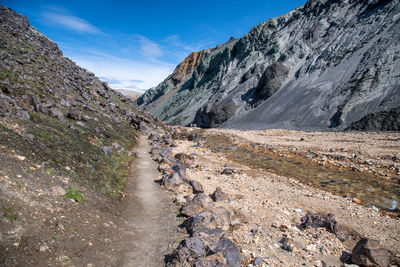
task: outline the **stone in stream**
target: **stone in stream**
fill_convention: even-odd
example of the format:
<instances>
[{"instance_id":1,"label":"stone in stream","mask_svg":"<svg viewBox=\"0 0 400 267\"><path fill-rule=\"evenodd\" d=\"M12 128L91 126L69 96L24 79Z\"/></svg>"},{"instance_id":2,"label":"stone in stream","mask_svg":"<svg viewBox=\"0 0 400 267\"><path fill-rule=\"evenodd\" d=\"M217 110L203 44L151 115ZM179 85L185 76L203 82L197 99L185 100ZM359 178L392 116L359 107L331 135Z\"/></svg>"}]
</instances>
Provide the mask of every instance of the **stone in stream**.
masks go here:
<instances>
[{"instance_id":1,"label":"stone in stream","mask_svg":"<svg viewBox=\"0 0 400 267\"><path fill-rule=\"evenodd\" d=\"M190 185L192 186L193 192L194 194L203 193L204 191L203 187L201 183L195 180L190 180Z\"/></svg>"},{"instance_id":2,"label":"stone in stream","mask_svg":"<svg viewBox=\"0 0 400 267\"><path fill-rule=\"evenodd\" d=\"M221 187L217 187L215 191L211 196L211 197L215 202L219 202L224 201L229 199L226 193L222 191Z\"/></svg>"},{"instance_id":3,"label":"stone in stream","mask_svg":"<svg viewBox=\"0 0 400 267\"><path fill-rule=\"evenodd\" d=\"M389 267L391 262L389 253L386 249L381 247L380 242L377 240L366 238L362 238L352 250L352 255L351 259L353 263L364 266L369 267Z\"/></svg>"}]
</instances>

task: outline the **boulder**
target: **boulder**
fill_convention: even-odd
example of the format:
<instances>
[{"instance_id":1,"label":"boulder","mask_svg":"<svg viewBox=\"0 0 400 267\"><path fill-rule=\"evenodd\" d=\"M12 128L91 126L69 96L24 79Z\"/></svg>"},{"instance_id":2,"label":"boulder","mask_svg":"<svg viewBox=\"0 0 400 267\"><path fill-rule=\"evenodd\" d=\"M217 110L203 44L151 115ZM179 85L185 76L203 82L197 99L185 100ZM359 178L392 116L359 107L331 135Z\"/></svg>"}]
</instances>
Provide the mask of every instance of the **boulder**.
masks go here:
<instances>
[{"instance_id":1,"label":"boulder","mask_svg":"<svg viewBox=\"0 0 400 267\"><path fill-rule=\"evenodd\" d=\"M215 191L211 196L211 197L215 202L219 202L227 200L229 200L228 196L227 195L221 188L222 187L217 187Z\"/></svg>"},{"instance_id":2,"label":"boulder","mask_svg":"<svg viewBox=\"0 0 400 267\"><path fill-rule=\"evenodd\" d=\"M70 110L69 112L68 110L67 118L80 121L80 120L84 119L84 115L83 112L76 110Z\"/></svg>"},{"instance_id":3,"label":"boulder","mask_svg":"<svg viewBox=\"0 0 400 267\"><path fill-rule=\"evenodd\" d=\"M162 182L163 185L170 188L170 187L174 187L180 185L182 182L182 180L178 174L176 172L171 175L163 175Z\"/></svg>"},{"instance_id":4,"label":"boulder","mask_svg":"<svg viewBox=\"0 0 400 267\"><path fill-rule=\"evenodd\" d=\"M380 242L377 240L366 238L362 238L356 245L352 250L352 254L351 261L356 264L368 267L389 267L391 262L389 253L386 249L381 247Z\"/></svg>"},{"instance_id":5,"label":"boulder","mask_svg":"<svg viewBox=\"0 0 400 267\"><path fill-rule=\"evenodd\" d=\"M204 227L214 229L219 228L223 230L228 230L230 226L230 212L225 209L221 207L216 208L218 209L209 209L202 212L196 214L186 220L183 224L186 228L189 233L192 234L198 230Z\"/></svg>"},{"instance_id":6,"label":"boulder","mask_svg":"<svg viewBox=\"0 0 400 267\"><path fill-rule=\"evenodd\" d=\"M186 246L189 250L192 255L196 257L206 256L206 251L204 243L200 237L189 237L191 238L186 238L184 242L184 246Z\"/></svg>"},{"instance_id":7,"label":"boulder","mask_svg":"<svg viewBox=\"0 0 400 267\"><path fill-rule=\"evenodd\" d=\"M203 194L200 193L193 198L193 200L187 201L187 203L182 209L181 214L189 217L194 215L197 213L204 211L204 209L208 207L207 198L207 196Z\"/></svg>"},{"instance_id":8,"label":"boulder","mask_svg":"<svg viewBox=\"0 0 400 267\"><path fill-rule=\"evenodd\" d=\"M190 185L192 186L193 192L193 193L197 194L199 193L203 193L204 191L203 187L201 183L195 180L190 180Z\"/></svg>"},{"instance_id":9,"label":"boulder","mask_svg":"<svg viewBox=\"0 0 400 267\"><path fill-rule=\"evenodd\" d=\"M229 266L236 267L240 267L240 254L239 250L234 243L230 240L226 238L222 238L216 243L209 246L209 249L212 254L216 254L220 252L224 255L223 256L226 260L226 265Z\"/></svg>"},{"instance_id":10,"label":"boulder","mask_svg":"<svg viewBox=\"0 0 400 267\"><path fill-rule=\"evenodd\" d=\"M325 228L330 232L336 234L337 237L342 241L343 241L348 238L348 234L343 231L339 226L338 222L334 219L334 214L328 214L318 213L314 214L310 212L309 211L306 215L301 218L301 228L305 229L306 228L310 226L314 228L318 228L321 227Z\"/></svg>"},{"instance_id":11,"label":"boulder","mask_svg":"<svg viewBox=\"0 0 400 267\"><path fill-rule=\"evenodd\" d=\"M181 179L186 179L186 168L183 166L179 164L175 165L172 168L179 176Z\"/></svg>"},{"instance_id":12,"label":"boulder","mask_svg":"<svg viewBox=\"0 0 400 267\"><path fill-rule=\"evenodd\" d=\"M61 121L65 121L64 117L64 113L59 109L55 107L51 107L53 108L50 108L48 113L51 117L55 117L61 120Z\"/></svg>"},{"instance_id":13,"label":"boulder","mask_svg":"<svg viewBox=\"0 0 400 267\"><path fill-rule=\"evenodd\" d=\"M221 173L221 174L230 175L237 172L235 168L229 167L225 168Z\"/></svg>"}]
</instances>

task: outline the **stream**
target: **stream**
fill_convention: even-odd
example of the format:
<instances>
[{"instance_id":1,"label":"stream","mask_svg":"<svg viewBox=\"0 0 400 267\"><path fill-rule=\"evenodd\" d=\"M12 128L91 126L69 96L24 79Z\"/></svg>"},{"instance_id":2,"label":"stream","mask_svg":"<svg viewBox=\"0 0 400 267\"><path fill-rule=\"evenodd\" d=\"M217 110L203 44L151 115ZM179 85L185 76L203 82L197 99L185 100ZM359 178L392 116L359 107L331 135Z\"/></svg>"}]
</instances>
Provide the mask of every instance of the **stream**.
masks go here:
<instances>
[{"instance_id":1,"label":"stream","mask_svg":"<svg viewBox=\"0 0 400 267\"><path fill-rule=\"evenodd\" d=\"M304 155L291 154L287 153L284 157L265 149L264 150L244 145L234 145L230 137L222 135L211 135L206 137L206 141L205 145L214 152L223 153L228 159L245 165L249 167L265 170L283 176L293 178L305 184L342 196L348 195L352 198L358 198L364 206L375 206L381 209L399 214L398 204L400 200L400 184L392 180L384 180L369 173L356 172L348 168L340 168L333 166L322 166L317 163L305 158Z\"/></svg>"}]
</instances>

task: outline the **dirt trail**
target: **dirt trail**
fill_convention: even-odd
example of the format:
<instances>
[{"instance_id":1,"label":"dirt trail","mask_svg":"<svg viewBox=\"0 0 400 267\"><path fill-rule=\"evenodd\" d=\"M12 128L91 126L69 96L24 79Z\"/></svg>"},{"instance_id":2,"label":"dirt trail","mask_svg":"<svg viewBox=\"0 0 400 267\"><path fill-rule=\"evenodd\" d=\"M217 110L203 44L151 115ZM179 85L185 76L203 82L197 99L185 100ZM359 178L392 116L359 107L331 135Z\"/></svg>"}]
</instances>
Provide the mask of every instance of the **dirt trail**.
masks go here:
<instances>
[{"instance_id":1,"label":"dirt trail","mask_svg":"<svg viewBox=\"0 0 400 267\"><path fill-rule=\"evenodd\" d=\"M135 169L133 177L128 183L126 192L129 192L128 198L130 198L130 208L125 209L122 215L125 220L125 226L122 232L125 237L125 245L130 248L126 255L122 256L120 261L120 265L125 266L162 266L164 263L164 255L168 253L168 247L171 242L176 231L176 220L174 211L174 207L171 200L166 193L155 181L159 178L159 174L156 163L152 160L149 153L150 147L145 136L141 136L139 144L136 151L137 155L135 162Z\"/></svg>"}]
</instances>

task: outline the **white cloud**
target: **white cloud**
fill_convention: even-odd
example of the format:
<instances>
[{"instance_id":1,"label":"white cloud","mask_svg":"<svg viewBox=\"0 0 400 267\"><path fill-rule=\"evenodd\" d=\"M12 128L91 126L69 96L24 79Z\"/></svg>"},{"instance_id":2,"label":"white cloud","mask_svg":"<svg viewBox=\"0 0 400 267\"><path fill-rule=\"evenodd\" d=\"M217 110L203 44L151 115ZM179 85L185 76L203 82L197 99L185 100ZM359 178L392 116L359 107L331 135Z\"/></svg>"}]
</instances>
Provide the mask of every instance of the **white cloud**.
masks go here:
<instances>
[{"instance_id":1,"label":"white cloud","mask_svg":"<svg viewBox=\"0 0 400 267\"><path fill-rule=\"evenodd\" d=\"M51 24L55 24L63 27L67 29L75 31L81 33L89 33L94 34L102 32L97 28L85 20L81 18L66 13L62 9L52 8L51 7L51 11L42 13L42 18L46 23Z\"/></svg>"},{"instance_id":2,"label":"white cloud","mask_svg":"<svg viewBox=\"0 0 400 267\"><path fill-rule=\"evenodd\" d=\"M169 36L165 40L165 42L170 45L175 47L180 48L186 51L187 52L192 52L201 50L206 48L206 47L211 45L215 43L212 40L208 39L202 40L198 42L195 44L189 44L181 41L179 35L177 34Z\"/></svg>"},{"instance_id":3,"label":"white cloud","mask_svg":"<svg viewBox=\"0 0 400 267\"><path fill-rule=\"evenodd\" d=\"M98 53L94 51L90 54L87 53L83 54L75 54L73 53L69 54L67 50L65 54L80 66L85 68L92 72L97 76L103 78L103 80L108 82L111 88L118 89L135 89L141 91L146 90L157 85L164 80L167 76L171 74L175 66L174 65L162 62L141 62L139 61L116 57L109 55Z\"/></svg>"},{"instance_id":4,"label":"white cloud","mask_svg":"<svg viewBox=\"0 0 400 267\"><path fill-rule=\"evenodd\" d=\"M141 55L148 58L156 58L160 57L164 54L160 46L156 43L143 36L139 35L136 36L139 38L140 50Z\"/></svg>"}]
</instances>

